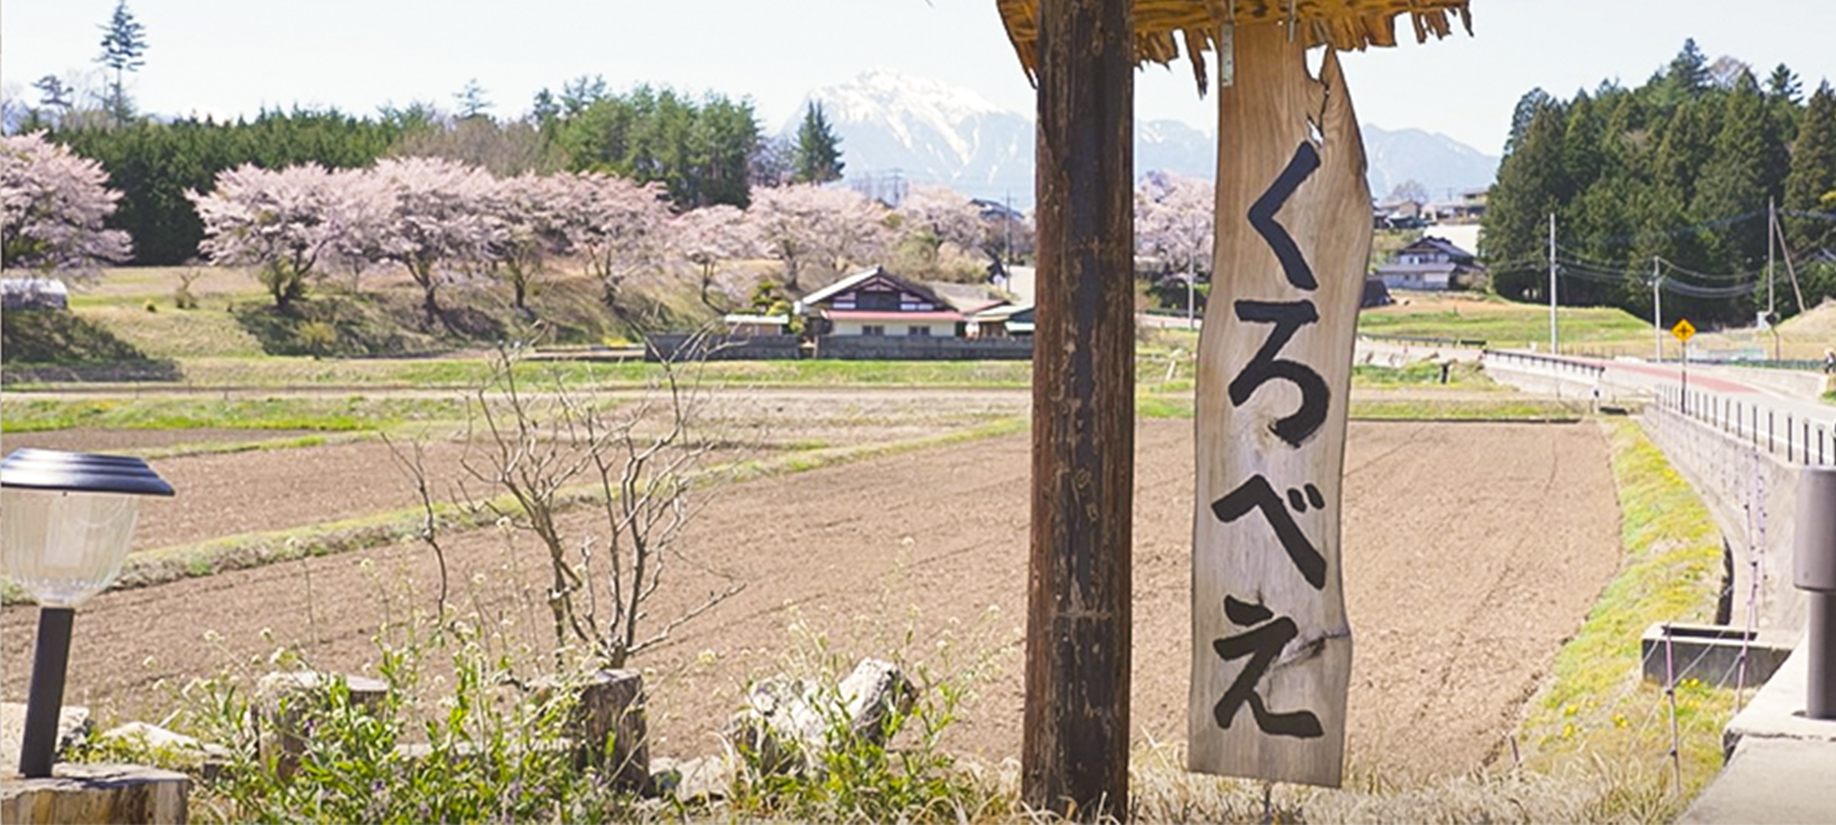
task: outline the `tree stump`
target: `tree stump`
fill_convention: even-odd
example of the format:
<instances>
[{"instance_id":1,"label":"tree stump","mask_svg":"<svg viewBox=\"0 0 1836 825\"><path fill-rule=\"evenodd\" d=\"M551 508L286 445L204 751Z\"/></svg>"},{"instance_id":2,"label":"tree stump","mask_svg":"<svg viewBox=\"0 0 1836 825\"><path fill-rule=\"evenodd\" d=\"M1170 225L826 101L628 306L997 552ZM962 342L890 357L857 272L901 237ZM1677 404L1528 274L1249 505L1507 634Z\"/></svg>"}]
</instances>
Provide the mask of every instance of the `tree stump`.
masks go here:
<instances>
[{"instance_id":1,"label":"tree stump","mask_svg":"<svg viewBox=\"0 0 1836 825\"><path fill-rule=\"evenodd\" d=\"M10 777L0 783L0 822L16 825L28 823L147 823L181 825L187 821L190 780L184 774L133 765L59 763L53 767L53 777L34 779Z\"/></svg>"},{"instance_id":2,"label":"tree stump","mask_svg":"<svg viewBox=\"0 0 1836 825\"><path fill-rule=\"evenodd\" d=\"M387 693L387 684L378 679L344 674L326 674L310 671L285 671L266 674L257 683L255 693L256 724L261 759L274 759L278 776L285 781L297 770L300 757L308 750L302 723L314 712L323 712L326 708L321 704L330 699L331 680L341 680L350 697L351 705L373 712L378 710Z\"/></svg>"},{"instance_id":3,"label":"tree stump","mask_svg":"<svg viewBox=\"0 0 1836 825\"><path fill-rule=\"evenodd\" d=\"M577 691L577 701L569 721L569 736L578 744L583 762L598 765L620 788L641 789L649 782L650 770L642 675L636 670L600 670L587 675L583 681L575 682L548 679L536 684L537 701L547 700L550 691L562 688Z\"/></svg>"}]
</instances>

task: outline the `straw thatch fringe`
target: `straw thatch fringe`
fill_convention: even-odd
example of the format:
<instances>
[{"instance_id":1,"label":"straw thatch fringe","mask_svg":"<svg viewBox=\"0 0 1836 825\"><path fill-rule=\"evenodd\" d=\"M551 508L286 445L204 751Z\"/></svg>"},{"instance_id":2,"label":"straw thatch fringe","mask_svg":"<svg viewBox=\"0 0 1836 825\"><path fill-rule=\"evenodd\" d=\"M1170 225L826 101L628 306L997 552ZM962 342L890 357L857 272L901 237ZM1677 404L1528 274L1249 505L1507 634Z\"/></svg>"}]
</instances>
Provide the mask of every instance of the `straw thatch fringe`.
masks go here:
<instances>
[{"instance_id":1,"label":"straw thatch fringe","mask_svg":"<svg viewBox=\"0 0 1836 825\"><path fill-rule=\"evenodd\" d=\"M1208 88L1205 51L1216 51L1219 32L1226 25L1288 24L1292 12L1295 37L1305 37L1309 46L1329 44L1340 51L1397 45L1393 22L1399 14L1410 14L1417 42L1426 42L1430 35L1441 39L1452 33L1452 16L1457 15L1468 34L1472 34L1468 0L1231 0L1133 0L1137 63L1169 64L1180 56L1179 41L1183 39L1201 94ZM1035 81L1038 0L996 0L997 6L1024 70Z\"/></svg>"}]
</instances>

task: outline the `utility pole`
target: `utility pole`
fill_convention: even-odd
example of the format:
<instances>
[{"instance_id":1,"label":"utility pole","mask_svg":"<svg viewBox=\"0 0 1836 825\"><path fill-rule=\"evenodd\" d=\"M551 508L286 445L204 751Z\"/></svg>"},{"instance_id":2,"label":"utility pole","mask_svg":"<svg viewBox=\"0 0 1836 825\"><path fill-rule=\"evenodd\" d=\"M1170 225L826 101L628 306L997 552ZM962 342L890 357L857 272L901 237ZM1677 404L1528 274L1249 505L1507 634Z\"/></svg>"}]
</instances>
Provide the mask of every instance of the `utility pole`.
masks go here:
<instances>
[{"instance_id":1,"label":"utility pole","mask_svg":"<svg viewBox=\"0 0 1836 825\"><path fill-rule=\"evenodd\" d=\"M1053 815L1091 819L1127 816L1130 733L1134 412L1133 217L1134 27L1133 0L1049 0L1038 5L1036 186L1037 320L1032 409L1031 514L1021 780L1022 798L1030 808Z\"/></svg>"},{"instance_id":2,"label":"utility pole","mask_svg":"<svg viewBox=\"0 0 1836 825\"><path fill-rule=\"evenodd\" d=\"M1654 306L1653 311L1654 351L1654 363L1662 363L1662 340L1664 331L1662 323L1661 308L1661 277L1659 258L1654 255L1653 262L1653 275L1652 282Z\"/></svg>"},{"instance_id":3,"label":"utility pole","mask_svg":"<svg viewBox=\"0 0 1836 825\"><path fill-rule=\"evenodd\" d=\"M1775 361L1781 359L1781 344L1776 325L1774 278L1774 266L1777 231L1776 207L1774 199L1769 196L1767 214L1768 224L1767 228L1768 244L1767 279L1768 302L1765 320L1766 325L1774 340L1773 357Z\"/></svg>"},{"instance_id":4,"label":"utility pole","mask_svg":"<svg viewBox=\"0 0 1836 825\"><path fill-rule=\"evenodd\" d=\"M1013 211L1011 205L1011 190L1004 190L1004 205L1005 211L1003 215L1004 233L1003 253L1005 259L1004 263L1010 265L1015 263L1012 246Z\"/></svg>"},{"instance_id":5,"label":"utility pole","mask_svg":"<svg viewBox=\"0 0 1836 825\"><path fill-rule=\"evenodd\" d=\"M1556 224L1556 215L1552 212L1549 217L1548 257L1549 261L1549 310L1550 350L1551 355L1559 354L1559 342L1557 304Z\"/></svg>"}]
</instances>

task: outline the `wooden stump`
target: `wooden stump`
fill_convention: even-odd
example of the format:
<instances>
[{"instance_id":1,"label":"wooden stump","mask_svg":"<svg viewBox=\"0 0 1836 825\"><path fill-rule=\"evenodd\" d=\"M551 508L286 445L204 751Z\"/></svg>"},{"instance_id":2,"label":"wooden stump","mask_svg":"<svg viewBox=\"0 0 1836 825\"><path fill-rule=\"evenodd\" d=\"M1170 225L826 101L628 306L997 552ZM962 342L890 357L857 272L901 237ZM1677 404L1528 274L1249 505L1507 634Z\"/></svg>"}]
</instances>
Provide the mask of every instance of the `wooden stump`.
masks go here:
<instances>
[{"instance_id":1,"label":"wooden stump","mask_svg":"<svg viewBox=\"0 0 1836 825\"><path fill-rule=\"evenodd\" d=\"M278 776L285 781L297 770L300 757L308 750L302 724L313 712L323 712L334 679L340 680L349 693L351 705L373 712L378 709L387 693L387 683L372 678L341 674L324 674L311 671L286 671L266 674L257 682L255 708L260 754L263 759L274 758Z\"/></svg>"},{"instance_id":2,"label":"wooden stump","mask_svg":"<svg viewBox=\"0 0 1836 825\"><path fill-rule=\"evenodd\" d=\"M1195 771L1336 786L1340 783L1352 636L1343 605L1340 559L1340 498L1352 352L1372 233L1362 142L1335 54L1328 48L1318 81L1306 71L1304 39L1292 40L1280 24L1236 25L1233 82L1219 89L1219 142L1214 283L1201 338L1197 387L1192 666L1187 765Z\"/></svg>"},{"instance_id":3,"label":"wooden stump","mask_svg":"<svg viewBox=\"0 0 1836 825\"><path fill-rule=\"evenodd\" d=\"M184 774L131 765L61 763L54 766L53 777L34 779L10 777L0 783L0 821L12 825L37 823L148 823L180 825L187 821L190 780Z\"/></svg>"},{"instance_id":4,"label":"wooden stump","mask_svg":"<svg viewBox=\"0 0 1836 825\"><path fill-rule=\"evenodd\" d=\"M568 735L580 746L582 759L598 766L620 787L640 790L648 783L650 772L642 674L634 670L601 670L590 674L583 681L565 684L567 688L577 691L575 708L569 723ZM536 699L541 701L564 683L551 679L537 684Z\"/></svg>"}]
</instances>

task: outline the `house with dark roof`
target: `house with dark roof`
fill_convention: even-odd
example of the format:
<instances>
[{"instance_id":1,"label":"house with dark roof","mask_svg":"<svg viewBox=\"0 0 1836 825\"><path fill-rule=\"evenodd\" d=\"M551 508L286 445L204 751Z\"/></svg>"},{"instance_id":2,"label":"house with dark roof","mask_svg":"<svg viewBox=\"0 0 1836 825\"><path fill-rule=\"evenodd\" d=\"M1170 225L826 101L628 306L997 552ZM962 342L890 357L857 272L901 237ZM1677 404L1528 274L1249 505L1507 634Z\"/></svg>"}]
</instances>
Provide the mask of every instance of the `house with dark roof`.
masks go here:
<instances>
[{"instance_id":1,"label":"house with dark roof","mask_svg":"<svg viewBox=\"0 0 1836 825\"><path fill-rule=\"evenodd\" d=\"M806 318L806 328L816 335L869 336L959 337L966 318L928 286L890 274L879 266L850 275L803 297L796 305L796 312Z\"/></svg>"},{"instance_id":2,"label":"house with dark roof","mask_svg":"<svg viewBox=\"0 0 1836 825\"><path fill-rule=\"evenodd\" d=\"M1397 252L1395 258L1377 269L1375 275L1389 289L1436 291L1459 289L1482 289L1486 285L1487 273L1471 253L1440 237L1425 236Z\"/></svg>"}]
</instances>

